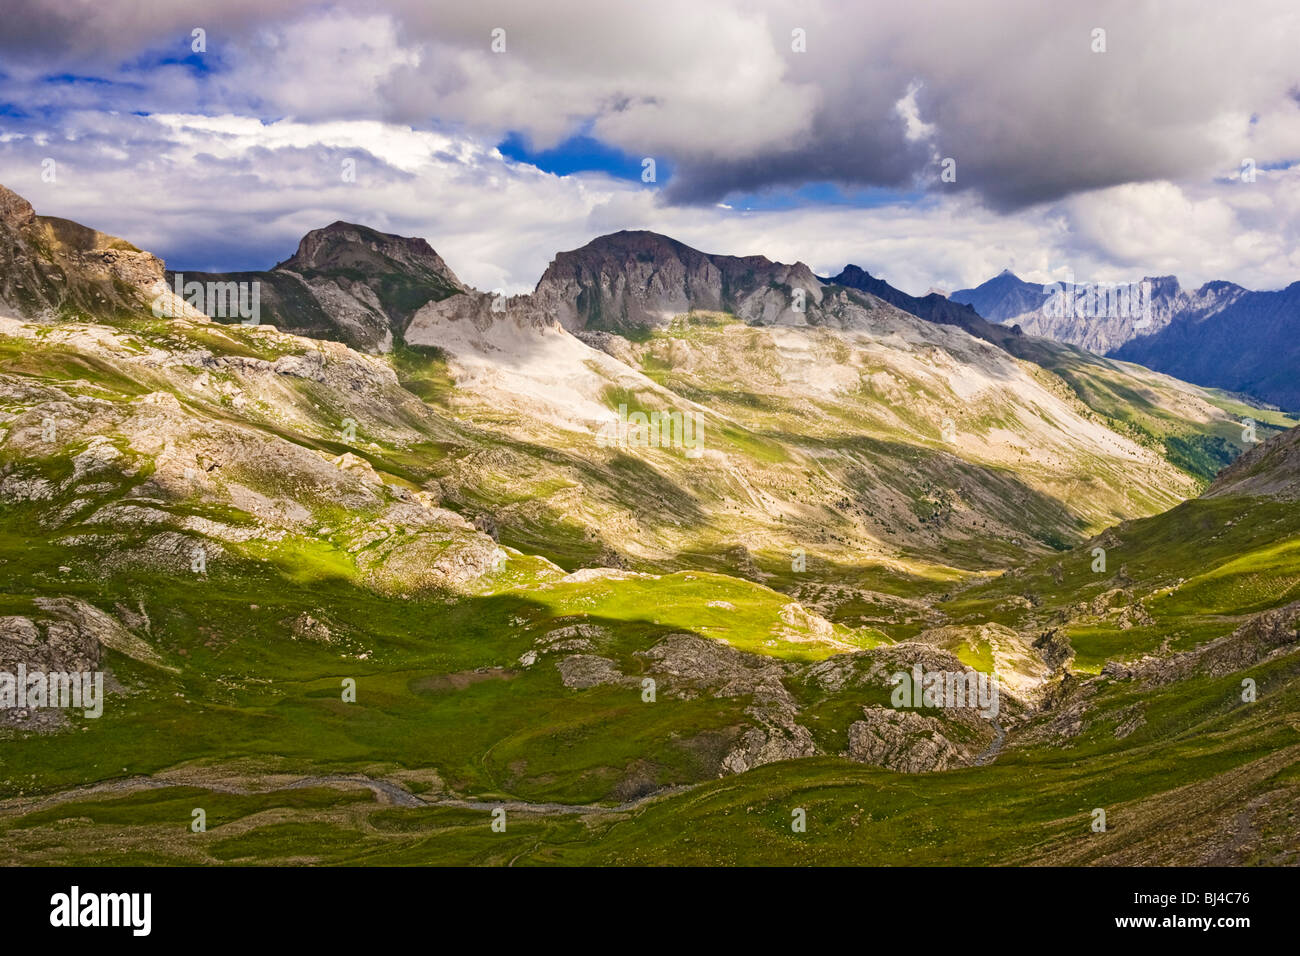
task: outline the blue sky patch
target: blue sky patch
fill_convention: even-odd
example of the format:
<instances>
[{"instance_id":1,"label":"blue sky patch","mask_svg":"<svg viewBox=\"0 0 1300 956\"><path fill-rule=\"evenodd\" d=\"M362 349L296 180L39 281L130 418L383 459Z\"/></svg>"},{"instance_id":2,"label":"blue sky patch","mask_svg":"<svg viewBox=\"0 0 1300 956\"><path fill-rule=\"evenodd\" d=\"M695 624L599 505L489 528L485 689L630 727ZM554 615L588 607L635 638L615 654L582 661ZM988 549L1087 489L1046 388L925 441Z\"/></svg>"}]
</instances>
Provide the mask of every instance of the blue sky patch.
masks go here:
<instances>
[{"instance_id":1,"label":"blue sky patch","mask_svg":"<svg viewBox=\"0 0 1300 956\"><path fill-rule=\"evenodd\" d=\"M545 172L562 176L583 172L601 172L620 179L641 181L644 157L632 156L587 135L574 136L553 148L539 151L531 149L524 136L512 131L496 148L507 158L532 165ZM662 184L671 176L671 166L663 157L654 157L656 162L656 181Z\"/></svg>"},{"instance_id":2,"label":"blue sky patch","mask_svg":"<svg viewBox=\"0 0 1300 956\"><path fill-rule=\"evenodd\" d=\"M730 194L722 201L733 209L760 211L794 209L815 206L839 206L855 208L875 208L893 205L920 202L926 198L924 192L917 190L905 190L877 187L847 189L839 184L831 182L813 182L794 188L773 188L755 192Z\"/></svg>"}]
</instances>

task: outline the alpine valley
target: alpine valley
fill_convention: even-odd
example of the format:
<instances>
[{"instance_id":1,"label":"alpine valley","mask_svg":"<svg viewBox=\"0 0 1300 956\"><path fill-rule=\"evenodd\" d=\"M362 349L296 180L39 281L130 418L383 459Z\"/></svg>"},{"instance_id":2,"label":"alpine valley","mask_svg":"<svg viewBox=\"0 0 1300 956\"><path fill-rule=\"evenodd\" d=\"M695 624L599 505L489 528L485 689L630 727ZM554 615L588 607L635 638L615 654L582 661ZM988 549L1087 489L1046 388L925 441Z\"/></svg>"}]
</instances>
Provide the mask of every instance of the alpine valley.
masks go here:
<instances>
[{"instance_id":1,"label":"alpine valley","mask_svg":"<svg viewBox=\"0 0 1300 956\"><path fill-rule=\"evenodd\" d=\"M0 186L0 672L101 672L102 714L14 702L0 710L0 849L32 863L273 864L1300 864L1300 436L1280 377L1194 385L1123 359L1158 362L1159 341L1176 336L1174 373L1203 381L1205 351L1223 352L1219 319L1257 293L1160 291L1202 318L1161 319L1145 339L1087 341L1011 319L1042 302L1003 276L978 295L912 297L852 264L832 278L764 258L706 254L655 232L617 232L555 256L531 294L504 298L466 286L428 243L341 221L306 234L291 257L263 272L176 275L130 243L36 210ZM898 707L897 674L963 674L998 691L996 708L934 707L919 694ZM184 290L257 288L258 316L215 319ZM627 440L630 422L662 424L654 441Z\"/></svg>"}]
</instances>

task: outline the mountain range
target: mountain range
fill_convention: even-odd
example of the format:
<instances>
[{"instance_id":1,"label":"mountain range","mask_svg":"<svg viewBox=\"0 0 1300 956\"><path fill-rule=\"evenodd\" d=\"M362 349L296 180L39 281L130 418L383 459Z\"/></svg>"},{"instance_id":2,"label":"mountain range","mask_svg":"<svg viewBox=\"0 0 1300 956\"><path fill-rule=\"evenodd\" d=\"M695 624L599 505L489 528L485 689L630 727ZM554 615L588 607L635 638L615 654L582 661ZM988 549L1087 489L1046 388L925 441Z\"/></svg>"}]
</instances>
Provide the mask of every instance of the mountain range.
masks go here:
<instances>
[{"instance_id":1,"label":"mountain range","mask_svg":"<svg viewBox=\"0 0 1300 956\"><path fill-rule=\"evenodd\" d=\"M169 275L157 258L91 229L45 218L0 186L0 670L106 672L103 716L30 706L0 709L0 848L31 861L168 863L864 863L1295 863L1300 790L1300 462L1293 416L999 322L944 296L911 297L856 267L822 278L803 264L705 253L653 232L617 232L555 256L531 294L505 297L465 285L427 242L340 222L306 234L293 257L265 272ZM995 680L1001 694L995 710L896 703L897 675L917 670ZM213 319L184 293L186 283L259 284L261 314ZM679 428L627 437L634 419L696 423L690 444Z\"/></svg>"},{"instance_id":2,"label":"mountain range","mask_svg":"<svg viewBox=\"0 0 1300 956\"><path fill-rule=\"evenodd\" d=\"M969 305L990 321L1019 327L1028 335L1042 336L1158 370L1199 384L1250 395L1261 401L1290 410L1300 409L1300 347L1296 333L1300 326L1300 281L1276 291L1253 291L1226 281L1207 282L1198 289L1183 289L1175 276L1147 277L1138 281L1150 284L1149 316L1051 314L1043 285L1023 281L1007 270L977 287L955 291L950 298L955 302Z\"/></svg>"}]
</instances>

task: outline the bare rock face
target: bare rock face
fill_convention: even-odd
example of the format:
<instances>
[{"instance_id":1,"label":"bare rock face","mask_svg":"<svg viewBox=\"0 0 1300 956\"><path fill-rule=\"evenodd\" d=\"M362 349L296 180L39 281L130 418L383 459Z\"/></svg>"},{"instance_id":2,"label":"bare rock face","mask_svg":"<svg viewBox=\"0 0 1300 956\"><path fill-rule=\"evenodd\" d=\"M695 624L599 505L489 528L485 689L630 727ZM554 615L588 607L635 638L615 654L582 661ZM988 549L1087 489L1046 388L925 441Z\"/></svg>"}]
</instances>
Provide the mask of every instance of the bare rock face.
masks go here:
<instances>
[{"instance_id":1,"label":"bare rock face","mask_svg":"<svg viewBox=\"0 0 1300 956\"><path fill-rule=\"evenodd\" d=\"M381 268L423 275L428 279L463 291L464 287L444 261L424 239L403 237L340 221L322 229L314 230L303 237L295 254L277 267L301 273L326 273L331 271L352 269L362 273L377 271Z\"/></svg>"},{"instance_id":2,"label":"bare rock face","mask_svg":"<svg viewBox=\"0 0 1300 956\"><path fill-rule=\"evenodd\" d=\"M132 633L116 618L76 598L36 598L31 614L0 617L0 672L17 676L22 667L28 676L36 674L86 675L102 670L103 649L109 648L148 664L159 665L161 661L149 645ZM68 714L52 703L45 706L0 708L0 727L16 727L26 730L52 730L66 726ZM119 685L110 680L109 687L119 689Z\"/></svg>"},{"instance_id":3,"label":"bare rock face","mask_svg":"<svg viewBox=\"0 0 1300 956\"><path fill-rule=\"evenodd\" d=\"M549 631L538 640L540 653L551 653L575 650L590 650L611 639L611 634L607 629L599 625L587 623L579 623L560 627Z\"/></svg>"},{"instance_id":4,"label":"bare rock face","mask_svg":"<svg viewBox=\"0 0 1300 956\"><path fill-rule=\"evenodd\" d=\"M614 661L600 656L587 654L570 655L556 664L564 685L571 688L585 688L603 685L620 684L630 681L618 668Z\"/></svg>"},{"instance_id":5,"label":"bare rock face","mask_svg":"<svg viewBox=\"0 0 1300 956\"><path fill-rule=\"evenodd\" d=\"M818 752L808 730L798 725L788 729L766 724L745 731L737 745L723 760L723 771L731 773L740 773L770 763L810 756Z\"/></svg>"},{"instance_id":6,"label":"bare rock face","mask_svg":"<svg viewBox=\"0 0 1300 956\"><path fill-rule=\"evenodd\" d=\"M429 302L413 316L405 332L406 342L415 345L440 345L448 325L459 330L461 337L476 339L501 347L504 333L555 328L555 318L544 310L537 297L528 295L505 297L471 290L463 294Z\"/></svg>"},{"instance_id":7,"label":"bare rock face","mask_svg":"<svg viewBox=\"0 0 1300 956\"><path fill-rule=\"evenodd\" d=\"M22 197L0 184L0 225L13 229L22 229L33 223L36 218L34 210L30 203Z\"/></svg>"},{"instance_id":8,"label":"bare rock face","mask_svg":"<svg viewBox=\"0 0 1300 956\"><path fill-rule=\"evenodd\" d=\"M68 622L22 616L0 617L0 672L18 677L36 673L82 673L96 670L100 659L100 647L94 636ZM18 728L29 731L52 730L66 725L68 719L60 710L44 707L0 707L0 728Z\"/></svg>"},{"instance_id":9,"label":"bare rock face","mask_svg":"<svg viewBox=\"0 0 1300 956\"><path fill-rule=\"evenodd\" d=\"M692 307L720 311L724 306L722 274L710 257L672 240L646 232L623 232L599 239L578 250L558 254L539 281L534 297L553 306L562 325L570 330L588 327L614 329L660 325L675 315L687 312Z\"/></svg>"},{"instance_id":10,"label":"bare rock face","mask_svg":"<svg viewBox=\"0 0 1300 956\"><path fill-rule=\"evenodd\" d=\"M100 648L108 648L146 664L162 667L162 660L149 644L136 635L115 617L78 598L61 597L57 598L36 598L34 603L47 617L70 625L84 638L92 639Z\"/></svg>"},{"instance_id":11,"label":"bare rock face","mask_svg":"<svg viewBox=\"0 0 1300 956\"><path fill-rule=\"evenodd\" d=\"M260 322L295 334L339 340L367 352L390 352L415 313L428 304L458 297L469 290L424 239L401 237L342 221L305 234L295 254L270 270L224 274L184 273L186 282L258 282L260 289Z\"/></svg>"},{"instance_id":12,"label":"bare rock face","mask_svg":"<svg viewBox=\"0 0 1300 956\"><path fill-rule=\"evenodd\" d=\"M751 697L751 702L744 712L754 721L722 761L722 771L736 774L775 761L815 755L818 751L811 734L797 719L799 714L797 703L781 679L796 669L790 664L738 651L722 643L685 634L672 634L644 653L653 675L667 693L685 697L694 696L702 691L716 697Z\"/></svg>"},{"instance_id":13,"label":"bare rock face","mask_svg":"<svg viewBox=\"0 0 1300 956\"><path fill-rule=\"evenodd\" d=\"M853 723L849 729L849 744L846 756L856 761L909 773L939 771L973 764L973 755L959 748L943 734L944 725L937 719L914 712L881 707L866 707L864 711L864 719Z\"/></svg>"},{"instance_id":14,"label":"bare rock face","mask_svg":"<svg viewBox=\"0 0 1300 956\"><path fill-rule=\"evenodd\" d=\"M87 320L147 311L165 285L163 261L123 240L67 220L36 215L29 202L0 185L0 314L44 322L67 318Z\"/></svg>"},{"instance_id":15,"label":"bare rock face","mask_svg":"<svg viewBox=\"0 0 1300 956\"><path fill-rule=\"evenodd\" d=\"M1092 310L1101 314L1079 315L1076 309L1062 309L1058 315L1043 307L1049 302L1050 290L1042 284L1025 282L1007 270L974 289L957 290L952 296L953 300L971 305L989 321L1020 325L1024 334L1049 338L1081 347L1099 354L1109 354L1134 339L1153 335L1180 317L1205 315L1225 307L1248 291L1228 283L1210 283L1200 290L1182 290L1175 276L1145 277L1150 294L1150 313L1147 317L1113 314L1105 306Z\"/></svg>"},{"instance_id":16,"label":"bare rock face","mask_svg":"<svg viewBox=\"0 0 1300 956\"><path fill-rule=\"evenodd\" d=\"M674 317L693 310L730 312L749 323L767 325L830 325L844 328L862 324L864 314L891 307L868 293L855 293L851 299L843 289L829 295L824 283L803 263L781 264L759 256L739 257L707 254L665 236L645 231L625 231L597 238L578 250L559 253L544 273L533 294L533 304L548 315L554 315L566 329L616 331L663 326Z\"/></svg>"},{"instance_id":17,"label":"bare rock face","mask_svg":"<svg viewBox=\"0 0 1300 956\"><path fill-rule=\"evenodd\" d=\"M50 617L0 616L0 671L13 673L19 664L24 664L29 671L77 671L92 670L98 666L101 654L101 646L92 629L73 621Z\"/></svg>"}]
</instances>

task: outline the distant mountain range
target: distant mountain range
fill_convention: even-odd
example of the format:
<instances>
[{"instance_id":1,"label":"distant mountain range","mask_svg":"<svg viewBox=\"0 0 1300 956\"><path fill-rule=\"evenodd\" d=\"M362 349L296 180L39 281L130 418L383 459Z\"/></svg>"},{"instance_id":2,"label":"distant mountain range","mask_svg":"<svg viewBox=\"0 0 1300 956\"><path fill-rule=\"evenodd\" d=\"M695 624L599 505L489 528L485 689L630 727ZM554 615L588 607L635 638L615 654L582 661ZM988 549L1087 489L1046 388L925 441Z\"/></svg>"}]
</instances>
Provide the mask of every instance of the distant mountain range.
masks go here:
<instances>
[{"instance_id":1,"label":"distant mountain range","mask_svg":"<svg viewBox=\"0 0 1300 956\"><path fill-rule=\"evenodd\" d=\"M851 264L835 277L818 277L805 263L784 264L759 256L742 257L705 253L667 236L643 230L622 231L597 238L577 249L557 253L530 294L509 297L473 290L460 281L424 240L384 234L360 225L338 222L305 235L296 254L267 272L183 273L184 281L218 282L261 281L263 322L296 334L335 339L368 351L388 352L417 312L428 305L431 312L487 320L495 309L540 325L557 322L570 332L632 332L660 327L689 310L729 312L753 324L846 327L873 310L892 307L938 324L955 326L1003 348L1016 334L984 320L974 309L954 303L938 293L913 297Z\"/></svg>"},{"instance_id":2,"label":"distant mountain range","mask_svg":"<svg viewBox=\"0 0 1300 956\"><path fill-rule=\"evenodd\" d=\"M688 308L728 311L751 323L842 326L865 308L891 306L932 322L956 326L1021 358L1043 363L1045 356L1037 336L1142 365L1193 383L1241 393L1287 410L1300 410L1300 281L1280 291L1260 292L1222 281L1184 290L1175 276L1149 277L1150 311L1144 322L1130 315L1050 314L1044 288L1006 270L978 286L943 295L910 296L853 264L832 277L817 277L805 264L784 265L759 256L740 257L703 253L673 239L646 231L625 231L598 238L579 249L557 254L530 295L509 299L511 311L528 313L538 325L557 321L568 330L617 331L657 327ZM339 222L306 234L294 255L265 272L181 273L181 282L259 282L263 321L299 335L337 339L365 351L388 352L421 307L442 302L447 313L485 315L505 300L467 288L425 240L385 234L361 225ZM73 318L122 314L154 301L159 279L174 289L178 274L164 273L161 261L129 243L66 220L37 216L22 198L0 186L0 309L18 315ZM187 310L178 299L173 315Z\"/></svg>"},{"instance_id":3,"label":"distant mountain range","mask_svg":"<svg viewBox=\"0 0 1300 956\"><path fill-rule=\"evenodd\" d=\"M1282 290L1266 292L1250 291L1232 285L1236 295L1224 295L1221 289L1229 283L1213 283L1198 290L1201 295L1209 288L1223 298L1213 307L1181 313L1156 334L1133 339L1109 354L1194 382L1245 393L1291 411L1300 407L1300 281Z\"/></svg>"},{"instance_id":4,"label":"distant mountain range","mask_svg":"<svg viewBox=\"0 0 1300 956\"><path fill-rule=\"evenodd\" d=\"M1105 315L1082 317L1076 314L1053 315L1044 306L1049 301L1043 285L1023 281L1008 270L974 288L958 290L949 297L953 302L970 305L985 319L1008 325L1019 325L1025 334L1042 336L1152 368L1198 384L1243 393L1292 411L1300 406L1300 281L1278 291L1253 291L1226 281L1209 282L1194 290L1182 288L1175 276L1147 277L1140 281L1150 283L1151 310L1145 326L1133 316Z\"/></svg>"},{"instance_id":5,"label":"distant mountain range","mask_svg":"<svg viewBox=\"0 0 1300 956\"><path fill-rule=\"evenodd\" d=\"M957 290L949 295L951 301L972 306L981 316L991 321L1001 323L1034 313L1044 304L1043 285L1022 280L1009 270L1005 270L976 288Z\"/></svg>"}]
</instances>

